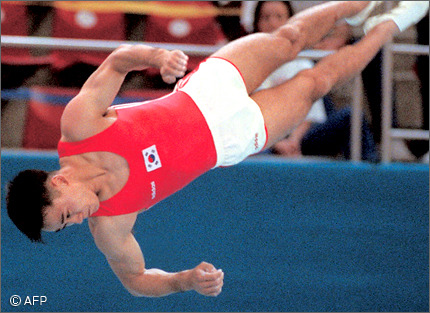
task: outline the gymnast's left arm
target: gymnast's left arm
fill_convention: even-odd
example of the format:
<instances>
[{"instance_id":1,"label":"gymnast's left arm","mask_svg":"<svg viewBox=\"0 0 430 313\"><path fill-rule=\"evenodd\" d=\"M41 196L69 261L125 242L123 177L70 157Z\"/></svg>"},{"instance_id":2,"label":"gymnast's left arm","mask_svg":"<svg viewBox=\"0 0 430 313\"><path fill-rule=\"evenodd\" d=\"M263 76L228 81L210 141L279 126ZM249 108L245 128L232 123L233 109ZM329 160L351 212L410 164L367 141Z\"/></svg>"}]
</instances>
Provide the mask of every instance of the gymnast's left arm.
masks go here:
<instances>
[{"instance_id":1,"label":"gymnast's left arm","mask_svg":"<svg viewBox=\"0 0 430 313\"><path fill-rule=\"evenodd\" d=\"M113 227L100 225L95 226L90 224L90 228L95 240L96 245L105 256L110 266L125 288L134 296L159 297L168 295L174 293L194 290L201 294L208 296L216 296L221 292L224 274L222 270L218 270L211 264L204 262L192 269L171 273L158 269L146 269L143 255L141 250L131 231L124 232L124 224L114 223Z\"/></svg>"}]
</instances>

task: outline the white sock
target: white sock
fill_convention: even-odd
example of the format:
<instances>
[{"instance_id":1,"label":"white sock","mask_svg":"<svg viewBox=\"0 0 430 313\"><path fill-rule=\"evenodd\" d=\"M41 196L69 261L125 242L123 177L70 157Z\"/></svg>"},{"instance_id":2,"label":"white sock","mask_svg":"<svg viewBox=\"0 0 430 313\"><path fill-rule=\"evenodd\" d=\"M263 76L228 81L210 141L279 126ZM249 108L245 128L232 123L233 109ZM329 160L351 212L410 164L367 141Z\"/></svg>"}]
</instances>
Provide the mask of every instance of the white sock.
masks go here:
<instances>
[{"instance_id":1,"label":"white sock","mask_svg":"<svg viewBox=\"0 0 430 313\"><path fill-rule=\"evenodd\" d=\"M357 14L351 17L347 18L345 18L345 21L349 24L353 26L358 26L362 24L369 16L373 10L383 2L384 1L370 1L366 8L365 8Z\"/></svg>"},{"instance_id":2,"label":"white sock","mask_svg":"<svg viewBox=\"0 0 430 313\"><path fill-rule=\"evenodd\" d=\"M368 19L364 26L364 30L366 34L377 25L385 21L389 20L393 20L399 28L401 32L420 21L427 13L429 6L429 1L401 1L398 6L389 12Z\"/></svg>"}]
</instances>

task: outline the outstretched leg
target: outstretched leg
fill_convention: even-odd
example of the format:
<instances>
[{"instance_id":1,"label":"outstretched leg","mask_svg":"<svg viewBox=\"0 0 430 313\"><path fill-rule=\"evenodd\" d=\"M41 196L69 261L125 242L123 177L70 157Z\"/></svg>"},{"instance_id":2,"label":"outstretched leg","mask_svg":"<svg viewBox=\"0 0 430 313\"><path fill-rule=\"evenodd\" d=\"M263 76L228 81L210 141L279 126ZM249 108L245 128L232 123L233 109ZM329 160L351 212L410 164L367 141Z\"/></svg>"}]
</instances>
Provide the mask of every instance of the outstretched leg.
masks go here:
<instances>
[{"instance_id":1,"label":"outstretched leg","mask_svg":"<svg viewBox=\"0 0 430 313\"><path fill-rule=\"evenodd\" d=\"M336 85L346 82L361 72L388 40L389 41L399 30L397 26L393 21L387 21L378 25L373 29L360 41L354 45L344 47L337 52L319 61L314 68L301 72L294 78L276 87L260 91L251 96L261 108L268 131L268 141L267 145L269 147L284 137L299 124L303 121L314 101L322 97L326 94Z\"/></svg>"},{"instance_id":2,"label":"outstretched leg","mask_svg":"<svg viewBox=\"0 0 430 313\"><path fill-rule=\"evenodd\" d=\"M312 46L321 40L334 26L337 21L356 14L362 10L368 5L369 1L334 1L313 7L294 16L283 26L272 33L268 34L259 33L247 36L232 42L228 44L213 55L227 59L237 66L243 76L248 92L251 93L262 84L263 81L277 68L281 65L294 59L301 50Z\"/></svg>"}]
</instances>

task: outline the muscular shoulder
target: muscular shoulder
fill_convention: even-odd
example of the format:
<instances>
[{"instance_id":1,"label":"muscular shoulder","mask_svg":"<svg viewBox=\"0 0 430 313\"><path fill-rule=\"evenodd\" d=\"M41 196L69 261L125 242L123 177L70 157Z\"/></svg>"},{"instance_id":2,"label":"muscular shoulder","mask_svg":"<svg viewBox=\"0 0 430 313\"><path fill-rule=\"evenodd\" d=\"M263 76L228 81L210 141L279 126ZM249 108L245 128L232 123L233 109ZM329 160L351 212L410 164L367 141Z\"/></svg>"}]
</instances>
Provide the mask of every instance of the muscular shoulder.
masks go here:
<instances>
[{"instance_id":1,"label":"muscular shoulder","mask_svg":"<svg viewBox=\"0 0 430 313\"><path fill-rule=\"evenodd\" d=\"M89 227L97 246L106 257L111 258L119 257L116 254L124 244L132 233L132 230L137 217L137 213L133 213L129 214L116 216L109 216L91 217L89 220Z\"/></svg>"},{"instance_id":2,"label":"muscular shoulder","mask_svg":"<svg viewBox=\"0 0 430 313\"><path fill-rule=\"evenodd\" d=\"M94 105L90 103L92 100L90 97L86 98L84 94L80 94L71 101L66 107L61 118L61 131L64 141L79 141L90 137L97 134L110 126L116 119L116 115L114 110L108 109L103 115L91 109Z\"/></svg>"}]
</instances>

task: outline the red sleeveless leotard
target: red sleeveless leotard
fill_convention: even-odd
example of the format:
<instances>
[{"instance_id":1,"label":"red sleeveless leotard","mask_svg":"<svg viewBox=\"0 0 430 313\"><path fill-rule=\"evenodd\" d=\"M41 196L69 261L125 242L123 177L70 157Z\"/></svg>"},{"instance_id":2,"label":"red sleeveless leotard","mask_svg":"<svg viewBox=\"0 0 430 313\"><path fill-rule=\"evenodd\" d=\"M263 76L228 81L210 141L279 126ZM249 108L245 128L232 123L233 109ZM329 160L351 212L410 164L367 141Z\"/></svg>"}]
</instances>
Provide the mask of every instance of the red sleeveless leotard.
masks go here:
<instances>
[{"instance_id":1,"label":"red sleeveless leotard","mask_svg":"<svg viewBox=\"0 0 430 313\"><path fill-rule=\"evenodd\" d=\"M126 185L115 195L109 199L101 202L98 211L91 216L108 216L126 214L148 208L182 188L196 178L215 166L217 158L212 135L202 114L191 98L183 92L177 91L159 99L140 103L136 103L114 106L118 116L115 123L100 133L79 142L59 142L58 147L59 158L89 152L105 151L117 154L125 158L129 164L130 173Z\"/></svg>"}]
</instances>

